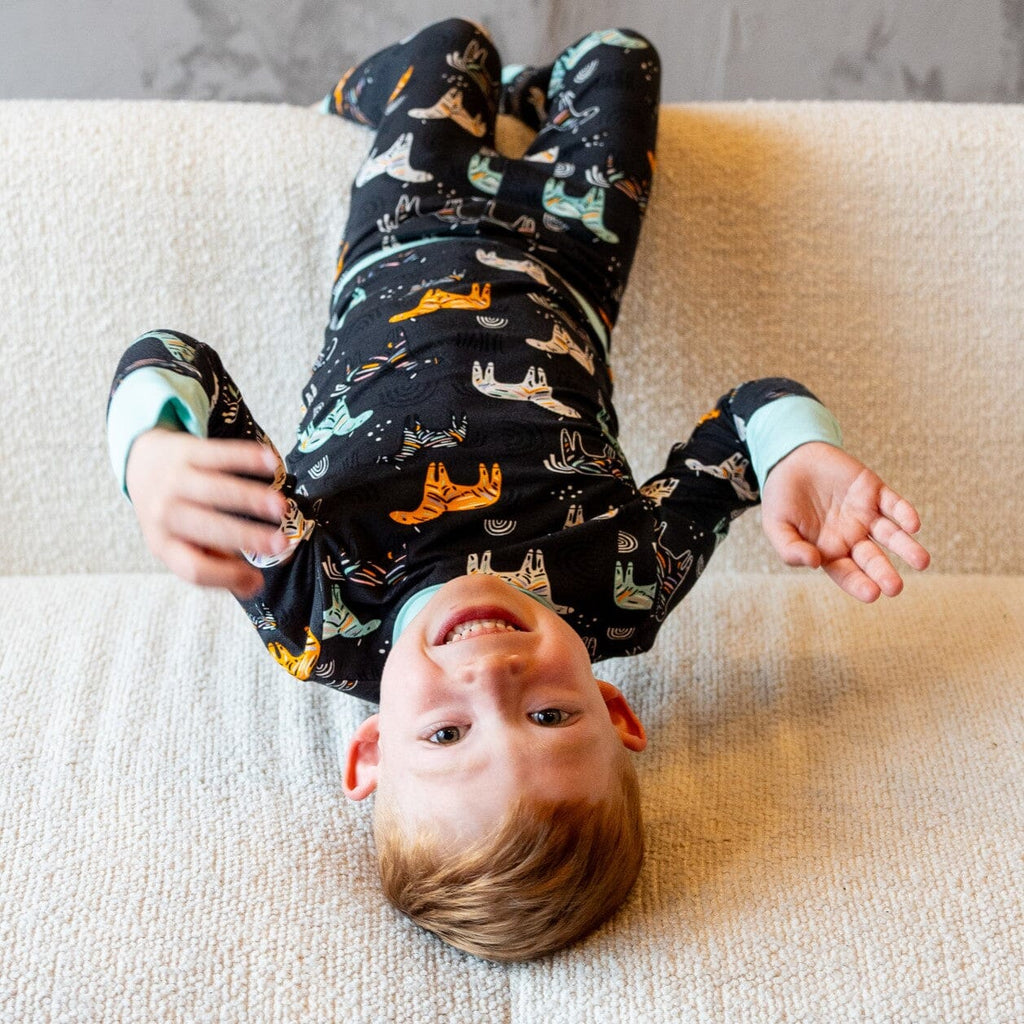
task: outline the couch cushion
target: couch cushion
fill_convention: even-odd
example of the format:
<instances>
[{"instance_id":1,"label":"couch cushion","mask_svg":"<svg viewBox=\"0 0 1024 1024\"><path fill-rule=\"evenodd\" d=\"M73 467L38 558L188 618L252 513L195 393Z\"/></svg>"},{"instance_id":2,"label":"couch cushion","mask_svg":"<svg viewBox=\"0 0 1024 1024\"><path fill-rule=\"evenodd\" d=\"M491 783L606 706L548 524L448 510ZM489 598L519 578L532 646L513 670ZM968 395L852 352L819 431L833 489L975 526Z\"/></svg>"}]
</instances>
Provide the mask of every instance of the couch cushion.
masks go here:
<instances>
[{"instance_id":1,"label":"couch cushion","mask_svg":"<svg viewBox=\"0 0 1024 1024\"><path fill-rule=\"evenodd\" d=\"M661 467L666 451L726 389L751 376L787 374L801 379L837 412L851 447L920 505L939 572L1022 572L1024 559L1012 510L1024 503L1020 473L1009 472L1024 445L1024 376L1020 372L1024 250L1024 109L1017 105L795 104L667 107L661 116L659 177L613 351L624 445L641 478ZM6 377L0 411L7 485L0 512L5 573L152 569L129 511L117 494L104 454L103 414L110 377L122 348L145 329L174 326L217 346L260 420L284 450L289 448L311 362L319 348L350 182L371 140L366 130L308 110L245 104L16 101L0 104L0 292L5 298L0 334ZM773 565L754 529L745 525L711 568L766 569Z\"/></svg>"},{"instance_id":2,"label":"couch cushion","mask_svg":"<svg viewBox=\"0 0 1024 1024\"><path fill-rule=\"evenodd\" d=\"M819 575L709 575L669 623L651 655L606 667L638 708L651 737L640 758L650 854L627 908L584 944L532 965L498 969L448 949L380 905L369 846L369 806L345 803L340 783L344 741L368 709L347 696L291 679L269 659L234 602L154 574L0 579L0 679L0 1019L15 1021L317 1020L429 1022L631 1020L669 1024L684 1020L1013 1020L1024 1014L1020 974L1024 865L1020 849L1024 579L948 576L916 578L898 600L865 608L844 597Z\"/></svg>"}]
</instances>

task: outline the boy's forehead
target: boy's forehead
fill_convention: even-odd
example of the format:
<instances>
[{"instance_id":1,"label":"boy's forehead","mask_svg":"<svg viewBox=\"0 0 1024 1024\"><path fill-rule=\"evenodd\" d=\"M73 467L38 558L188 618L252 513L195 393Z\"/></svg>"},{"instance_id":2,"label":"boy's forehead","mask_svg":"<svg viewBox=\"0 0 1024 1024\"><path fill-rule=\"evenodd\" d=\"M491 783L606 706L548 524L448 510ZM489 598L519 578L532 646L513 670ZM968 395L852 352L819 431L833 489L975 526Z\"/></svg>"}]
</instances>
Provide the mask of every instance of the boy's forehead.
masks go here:
<instances>
[{"instance_id":1,"label":"boy's forehead","mask_svg":"<svg viewBox=\"0 0 1024 1024\"><path fill-rule=\"evenodd\" d=\"M612 759L595 755L584 764L576 760L558 764L539 760L520 771L506 774L499 770L477 774L428 769L423 772L402 772L382 784L377 795L377 807L386 806L406 828L424 826L434 827L460 838L474 838L500 824L514 806L523 800L567 802L581 800L599 804L617 784Z\"/></svg>"}]
</instances>

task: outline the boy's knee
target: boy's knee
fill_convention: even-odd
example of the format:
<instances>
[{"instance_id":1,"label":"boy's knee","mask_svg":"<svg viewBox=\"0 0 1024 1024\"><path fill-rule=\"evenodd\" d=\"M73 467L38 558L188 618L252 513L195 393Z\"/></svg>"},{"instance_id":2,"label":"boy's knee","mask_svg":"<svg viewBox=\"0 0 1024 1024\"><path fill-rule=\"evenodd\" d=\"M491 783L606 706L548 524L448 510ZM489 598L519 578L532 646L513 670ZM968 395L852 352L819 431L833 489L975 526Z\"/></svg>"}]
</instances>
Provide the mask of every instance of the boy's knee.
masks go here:
<instances>
[{"instance_id":1,"label":"boy's knee","mask_svg":"<svg viewBox=\"0 0 1024 1024\"><path fill-rule=\"evenodd\" d=\"M599 73L632 77L641 69L648 82L657 83L660 79L661 62L655 45L640 32L626 27L595 30L564 49L555 62L549 96L559 91L570 74L575 74L577 82L589 78L592 72L589 68L592 56L601 67Z\"/></svg>"},{"instance_id":2,"label":"boy's knee","mask_svg":"<svg viewBox=\"0 0 1024 1024\"><path fill-rule=\"evenodd\" d=\"M627 27L610 30L622 37L624 41L624 46L628 49L643 50L644 60L649 63L653 61L655 66L660 67L660 56L656 47L652 41L642 33Z\"/></svg>"}]
</instances>

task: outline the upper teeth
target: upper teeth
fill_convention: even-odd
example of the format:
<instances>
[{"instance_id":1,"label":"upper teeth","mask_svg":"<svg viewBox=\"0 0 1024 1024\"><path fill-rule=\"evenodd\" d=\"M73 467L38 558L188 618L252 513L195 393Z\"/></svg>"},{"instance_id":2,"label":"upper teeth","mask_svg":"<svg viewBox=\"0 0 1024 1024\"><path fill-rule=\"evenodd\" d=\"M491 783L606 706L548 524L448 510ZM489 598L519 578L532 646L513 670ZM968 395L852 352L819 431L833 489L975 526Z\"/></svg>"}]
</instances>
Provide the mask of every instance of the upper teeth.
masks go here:
<instances>
[{"instance_id":1,"label":"upper teeth","mask_svg":"<svg viewBox=\"0 0 1024 1024\"><path fill-rule=\"evenodd\" d=\"M518 627L504 620L494 619L481 619L461 623L448 632L444 640L445 645L482 633L504 631L518 631Z\"/></svg>"}]
</instances>

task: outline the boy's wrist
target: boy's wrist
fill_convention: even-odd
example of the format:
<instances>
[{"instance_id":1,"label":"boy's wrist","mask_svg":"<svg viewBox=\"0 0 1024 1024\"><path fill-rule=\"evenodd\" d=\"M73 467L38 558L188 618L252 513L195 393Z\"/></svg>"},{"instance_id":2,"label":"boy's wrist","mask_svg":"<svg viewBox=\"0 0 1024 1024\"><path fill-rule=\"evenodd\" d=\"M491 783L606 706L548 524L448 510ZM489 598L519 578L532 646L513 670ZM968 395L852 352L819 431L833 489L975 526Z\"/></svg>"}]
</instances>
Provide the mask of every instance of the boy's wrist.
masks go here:
<instances>
[{"instance_id":1,"label":"boy's wrist","mask_svg":"<svg viewBox=\"0 0 1024 1024\"><path fill-rule=\"evenodd\" d=\"M140 435L158 426L166 429L186 431L194 436L206 436L210 402L200 383L193 378L156 367L144 367L127 375L111 398L107 413L107 432L110 461L123 493L127 494L126 472L128 459L135 442Z\"/></svg>"},{"instance_id":2,"label":"boy's wrist","mask_svg":"<svg viewBox=\"0 0 1024 1024\"><path fill-rule=\"evenodd\" d=\"M813 440L800 443L789 452L778 460L767 472L767 479L777 469L786 464L792 465L805 460L809 463L817 461L831 450L836 449L842 450L839 446L827 441Z\"/></svg>"},{"instance_id":3,"label":"boy's wrist","mask_svg":"<svg viewBox=\"0 0 1024 1024\"><path fill-rule=\"evenodd\" d=\"M842 434L837 420L827 408L815 399L800 395L789 395L762 406L751 416L746 426L746 438L751 461L758 484L762 489L771 470L784 458L799 447L815 442L821 442L838 448L842 448Z\"/></svg>"},{"instance_id":4,"label":"boy's wrist","mask_svg":"<svg viewBox=\"0 0 1024 1024\"><path fill-rule=\"evenodd\" d=\"M129 446L125 461L124 474L124 488L128 500L132 502L133 480L137 478L139 467L145 463L147 458L147 451L160 432L165 433L172 432L173 428L157 425L141 432L133 440Z\"/></svg>"}]
</instances>

